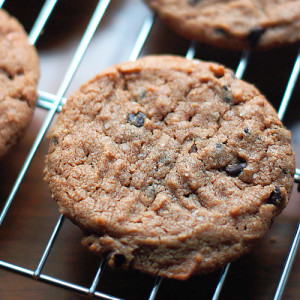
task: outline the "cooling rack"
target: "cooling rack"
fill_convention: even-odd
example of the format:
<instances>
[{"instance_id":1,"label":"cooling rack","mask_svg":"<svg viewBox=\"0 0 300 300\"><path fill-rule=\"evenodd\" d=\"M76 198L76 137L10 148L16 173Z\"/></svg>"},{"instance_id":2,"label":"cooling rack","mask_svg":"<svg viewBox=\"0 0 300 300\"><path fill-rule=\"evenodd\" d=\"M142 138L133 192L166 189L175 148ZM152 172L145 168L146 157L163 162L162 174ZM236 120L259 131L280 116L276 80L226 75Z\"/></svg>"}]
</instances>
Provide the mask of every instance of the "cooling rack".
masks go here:
<instances>
[{"instance_id":1,"label":"cooling rack","mask_svg":"<svg viewBox=\"0 0 300 300\"><path fill-rule=\"evenodd\" d=\"M39 150L45 142L44 137L53 120L66 100L66 95L71 86L77 71L85 55L89 55L88 48L91 42L95 41L95 34L106 30L108 26L113 26L114 18L108 22L105 18L117 1L109 0L100 0L95 6L87 25L76 46L75 51L56 92L39 89L38 107L44 112L42 121L28 151L23 164L20 168L4 202L0 216L0 235L5 225L10 211L15 204L17 196L22 192L22 185ZM7 272L13 272L50 285L54 285L75 292L72 297L76 298L79 294L102 299L120 299L124 297L106 291L105 285L107 280L114 280L118 277L117 281L114 285L120 284L125 277L131 277L131 272L117 273L106 269L105 261L98 262L93 258L93 265L97 264L97 268L92 268L90 280L83 285L74 281L47 274L46 270L51 254L59 241L59 237L68 225L67 221L61 214L52 225L53 229L45 238L42 251L35 256L35 263L30 263L31 267L25 267L18 263L14 263L4 260L0 256L0 267ZM167 291L163 284L171 289L177 285L187 286L183 289L191 289L202 280L202 290L206 286L209 291L207 299L228 298L228 289L232 289L230 299L241 299L240 295L236 294L231 284L231 271L235 263L227 265L224 269L211 275L196 277L188 283L167 283L167 279L143 277L144 275L133 275L133 290L128 299L142 299L135 295L134 290L140 283L145 291L143 299L176 299L171 290ZM271 292L272 298L277 300L282 298L297 252L300 236L300 224L295 220L289 231L290 238L287 245L288 251L282 251L286 261L280 264L280 271L274 288ZM285 75L286 82L279 103L275 104L278 108L278 115L281 120L286 119L289 111L289 104L297 101L293 91L297 88L297 82L300 69L300 49L292 48L294 56L289 58L290 63L287 62L288 75ZM134 60L143 55L157 52L151 45L146 46L153 37L152 30L158 22L150 10L144 7L143 21L134 34L135 40L126 60ZM259 73L264 73L263 66L267 54L262 54L258 57L259 65L255 60L255 54L248 50L241 52L235 52L225 51L225 57L234 56L236 77L242 78L250 67L254 69L253 76L254 82ZM46 0L40 10L29 33L29 39L32 44L36 44L42 35L47 35L47 26L60 1L56 0ZM218 61L219 56L218 51L192 41L187 42L175 37L171 41L178 43L173 45L174 52L186 56L189 60L195 57L207 59L207 52L211 52L209 58ZM248 299L268 299L260 292L258 295L251 294ZM300 169L296 168L295 183L300 183ZM158 35L170 34L166 28L164 32L156 31ZM200 294L194 294L192 299L205 298ZM4 6L12 0L0 1ZM0 236L0 247L5 246ZM177 299L188 299L184 297L179 294ZM37 197L33 190L30 196ZM135 4L138 0L127 0ZM243 281L250 280L244 276ZM38 199L46 202L51 200ZM7 251L12 251L7 245ZM87 78L93 77L91 73ZM276 59L277 52L273 55ZM129 289L125 284L124 289ZM291 112L297 115L297 111ZM294 299L300 296L298 293ZM285 53L283 49L280 54ZM244 265L240 263L239 268ZM281 224L277 224L278 229ZM109 276L104 275L108 272ZM244 294L243 299L247 298Z\"/></svg>"}]
</instances>

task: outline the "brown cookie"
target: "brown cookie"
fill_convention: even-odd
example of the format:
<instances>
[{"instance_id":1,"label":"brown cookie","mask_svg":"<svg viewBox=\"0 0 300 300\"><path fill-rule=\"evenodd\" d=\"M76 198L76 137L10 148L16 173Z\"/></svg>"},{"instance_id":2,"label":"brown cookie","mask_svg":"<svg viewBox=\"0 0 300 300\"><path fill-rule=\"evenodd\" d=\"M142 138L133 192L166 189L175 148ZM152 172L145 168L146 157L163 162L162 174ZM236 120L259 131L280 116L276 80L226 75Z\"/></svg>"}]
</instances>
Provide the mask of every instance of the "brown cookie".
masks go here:
<instances>
[{"instance_id":1,"label":"brown cookie","mask_svg":"<svg viewBox=\"0 0 300 300\"><path fill-rule=\"evenodd\" d=\"M58 203L60 211L83 229L86 235L81 242L91 250L102 255L108 255L109 265L129 267L153 274L184 280L193 274L210 272L237 258L248 251L268 230L274 216L280 213L287 203L293 183L294 161L290 132L284 128L275 111L255 87L236 78L231 71L217 64L171 56L149 56L136 61L118 65L103 72L84 85L69 98L49 136L50 146L46 161L45 178L49 185L52 196Z\"/></svg>"},{"instance_id":2,"label":"brown cookie","mask_svg":"<svg viewBox=\"0 0 300 300\"><path fill-rule=\"evenodd\" d=\"M253 48L262 49L292 43L300 40L300 0L289 0L285 1L273 0L230 0L226 1L218 0L146 0L150 7L176 32L186 38L193 39L210 44L233 49Z\"/></svg>"},{"instance_id":3,"label":"brown cookie","mask_svg":"<svg viewBox=\"0 0 300 300\"><path fill-rule=\"evenodd\" d=\"M34 47L29 44L27 35L22 27L15 18L9 16L4 10L0 10L0 81L1 85L0 90L0 157L3 157L6 153L18 140L23 134L31 119L37 98L37 84L39 73L39 69L38 64L39 62L37 53Z\"/></svg>"}]
</instances>

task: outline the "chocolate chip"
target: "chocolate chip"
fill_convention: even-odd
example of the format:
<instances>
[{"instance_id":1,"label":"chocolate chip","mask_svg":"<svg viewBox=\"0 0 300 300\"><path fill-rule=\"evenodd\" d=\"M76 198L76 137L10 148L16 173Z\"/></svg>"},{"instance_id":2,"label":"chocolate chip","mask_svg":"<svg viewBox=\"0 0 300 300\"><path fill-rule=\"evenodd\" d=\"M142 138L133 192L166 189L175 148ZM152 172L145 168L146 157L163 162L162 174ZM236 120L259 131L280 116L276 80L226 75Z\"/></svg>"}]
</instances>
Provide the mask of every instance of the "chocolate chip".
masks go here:
<instances>
[{"instance_id":1,"label":"chocolate chip","mask_svg":"<svg viewBox=\"0 0 300 300\"><path fill-rule=\"evenodd\" d=\"M147 92L143 89L139 90L138 92L134 97L133 101L134 101L138 102L146 98L147 94Z\"/></svg>"},{"instance_id":2,"label":"chocolate chip","mask_svg":"<svg viewBox=\"0 0 300 300\"><path fill-rule=\"evenodd\" d=\"M52 140L52 143L56 146L58 143L58 141L56 137L54 135L51 140Z\"/></svg>"},{"instance_id":3,"label":"chocolate chip","mask_svg":"<svg viewBox=\"0 0 300 300\"><path fill-rule=\"evenodd\" d=\"M201 0L188 0L189 4L194 5L198 4Z\"/></svg>"},{"instance_id":4,"label":"chocolate chip","mask_svg":"<svg viewBox=\"0 0 300 300\"><path fill-rule=\"evenodd\" d=\"M249 127L245 127L244 130L244 131L247 135L250 131Z\"/></svg>"},{"instance_id":5,"label":"chocolate chip","mask_svg":"<svg viewBox=\"0 0 300 300\"><path fill-rule=\"evenodd\" d=\"M146 196L150 198L153 198L154 199L156 194L156 190L155 187L154 187L150 185L145 191Z\"/></svg>"},{"instance_id":6,"label":"chocolate chip","mask_svg":"<svg viewBox=\"0 0 300 300\"><path fill-rule=\"evenodd\" d=\"M166 155L164 155L160 157L158 161L163 165L168 165L173 162L172 158Z\"/></svg>"},{"instance_id":7,"label":"chocolate chip","mask_svg":"<svg viewBox=\"0 0 300 300\"><path fill-rule=\"evenodd\" d=\"M126 259L124 255L122 254L115 254L113 257L114 262L114 266L117 268L121 267L126 261Z\"/></svg>"},{"instance_id":8,"label":"chocolate chip","mask_svg":"<svg viewBox=\"0 0 300 300\"><path fill-rule=\"evenodd\" d=\"M222 94L223 100L224 102L230 104L230 105L234 104L234 100L233 96L228 87L229 86L224 85L222 90Z\"/></svg>"},{"instance_id":9,"label":"chocolate chip","mask_svg":"<svg viewBox=\"0 0 300 300\"><path fill-rule=\"evenodd\" d=\"M124 81L124 83L123 90L128 91L129 89L128 90L128 85L127 81Z\"/></svg>"},{"instance_id":10,"label":"chocolate chip","mask_svg":"<svg viewBox=\"0 0 300 300\"><path fill-rule=\"evenodd\" d=\"M194 153L196 153L198 149L196 145L194 144L193 144L190 149L189 152L189 154Z\"/></svg>"},{"instance_id":11,"label":"chocolate chip","mask_svg":"<svg viewBox=\"0 0 300 300\"><path fill-rule=\"evenodd\" d=\"M223 99L224 102L230 104L232 103L232 97L225 96Z\"/></svg>"},{"instance_id":12,"label":"chocolate chip","mask_svg":"<svg viewBox=\"0 0 300 300\"><path fill-rule=\"evenodd\" d=\"M251 29L249 34L248 35L248 40L249 42L251 47L253 47L257 46L261 37L265 31L266 30L260 27L255 27Z\"/></svg>"},{"instance_id":13,"label":"chocolate chip","mask_svg":"<svg viewBox=\"0 0 300 300\"><path fill-rule=\"evenodd\" d=\"M128 116L127 121L131 124L137 127L141 127L145 124L144 123L146 116L144 113L140 112L136 113L138 114L130 113Z\"/></svg>"},{"instance_id":14,"label":"chocolate chip","mask_svg":"<svg viewBox=\"0 0 300 300\"><path fill-rule=\"evenodd\" d=\"M281 192L280 187L276 186L275 187L267 201L268 204L278 205L283 201Z\"/></svg>"},{"instance_id":15,"label":"chocolate chip","mask_svg":"<svg viewBox=\"0 0 300 300\"><path fill-rule=\"evenodd\" d=\"M216 34L221 35L227 35L227 31L224 29L220 27L216 28L215 27L214 31Z\"/></svg>"},{"instance_id":16,"label":"chocolate chip","mask_svg":"<svg viewBox=\"0 0 300 300\"><path fill-rule=\"evenodd\" d=\"M192 195L191 191L190 193L184 194L184 197L189 198L190 196L191 195Z\"/></svg>"},{"instance_id":17,"label":"chocolate chip","mask_svg":"<svg viewBox=\"0 0 300 300\"><path fill-rule=\"evenodd\" d=\"M237 177L243 170L247 165L245 162L242 162L235 166L231 167L226 167L225 170L228 175L233 177Z\"/></svg>"},{"instance_id":18,"label":"chocolate chip","mask_svg":"<svg viewBox=\"0 0 300 300\"><path fill-rule=\"evenodd\" d=\"M298 183L297 191L300 193L300 183Z\"/></svg>"},{"instance_id":19,"label":"chocolate chip","mask_svg":"<svg viewBox=\"0 0 300 300\"><path fill-rule=\"evenodd\" d=\"M144 89L139 95L139 99L144 99L146 97L147 93Z\"/></svg>"}]
</instances>

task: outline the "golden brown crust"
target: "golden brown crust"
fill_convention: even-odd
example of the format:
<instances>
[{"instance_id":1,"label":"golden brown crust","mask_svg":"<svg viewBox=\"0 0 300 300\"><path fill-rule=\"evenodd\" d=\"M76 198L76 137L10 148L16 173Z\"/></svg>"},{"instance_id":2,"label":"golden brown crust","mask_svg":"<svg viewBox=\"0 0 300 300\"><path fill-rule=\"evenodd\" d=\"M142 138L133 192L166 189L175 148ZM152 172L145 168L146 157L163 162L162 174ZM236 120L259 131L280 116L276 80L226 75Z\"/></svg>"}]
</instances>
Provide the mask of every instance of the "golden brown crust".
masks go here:
<instances>
[{"instance_id":1,"label":"golden brown crust","mask_svg":"<svg viewBox=\"0 0 300 300\"><path fill-rule=\"evenodd\" d=\"M290 142L290 132L285 129L271 106L255 87L236 78L231 71L220 65L170 56L154 56L119 65L103 72L84 85L69 98L49 136L50 144L45 171L45 177L53 197L57 202L61 212L82 228L87 233L82 243L95 252L103 255L110 254L109 264L113 266L120 264L147 272L173 278L184 279L195 273L205 273L213 270L249 251L255 241L266 233L274 216L278 214L287 203L293 182L294 166L294 156Z\"/></svg>"}]
</instances>

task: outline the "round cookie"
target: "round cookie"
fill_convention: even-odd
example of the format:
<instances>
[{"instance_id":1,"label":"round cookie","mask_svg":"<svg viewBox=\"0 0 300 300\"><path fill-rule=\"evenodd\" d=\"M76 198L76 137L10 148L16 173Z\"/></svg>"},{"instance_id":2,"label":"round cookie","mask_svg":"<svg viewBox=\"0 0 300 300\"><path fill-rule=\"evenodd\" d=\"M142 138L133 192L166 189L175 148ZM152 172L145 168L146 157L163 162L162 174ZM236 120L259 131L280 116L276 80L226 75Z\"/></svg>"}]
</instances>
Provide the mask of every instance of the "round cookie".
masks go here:
<instances>
[{"instance_id":1,"label":"round cookie","mask_svg":"<svg viewBox=\"0 0 300 300\"><path fill-rule=\"evenodd\" d=\"M255 242L267 232L274 216L280 213L287 203L293 183L294 161L290 132L284 128L275 111L255 87L236 78L232 71L217 64L171 56L149 56L136 61L120 64L103 72L85 84L69 98L49 135L50 145L46 160L45 179L48 183L53 198L57 201L60 211L85 231L82 243L92 251L107 257L110 266L131 267L151 274L180 279L185 279L194 274L210 272L249 251Z\"/></svg>"},{"instance_id":2,"label":"round cookie","mask_svg":"<svg viewBox=\"0 0 300 300\"><path fill-rule=\"evenodd\" d=\"M22 27L15 18L8 15L4 10L0 10L0 95L0 158L4 156L7 152L19 139L23 134L31 119L37 98L37 83L39 75L39 62L37 53L34 47L29 44L27 35Z\"/></svg>"},{"instance_id":3,"label":"round cookie","mask_svg":"<svg viewBox=\"0 0 300 300\"><path fill-rule=\"evenodd\" d=\"M271 0L230 0L226 1L218 0L146 0L150 7L176 32L186 38L193 39L210 44L233 49L253 48L262 49L292 43L300 40L300 0L289 0L285 1Z\"/></svg>"}]
</instances>

